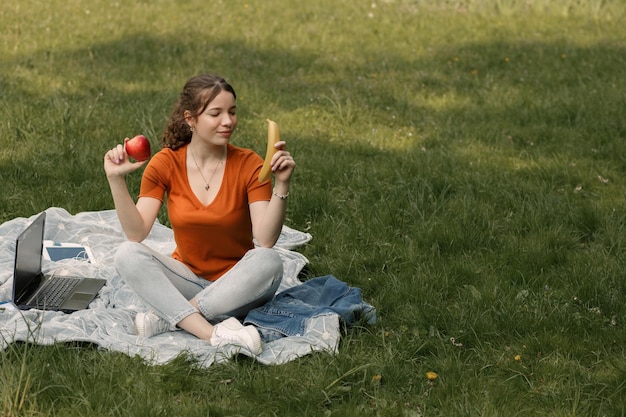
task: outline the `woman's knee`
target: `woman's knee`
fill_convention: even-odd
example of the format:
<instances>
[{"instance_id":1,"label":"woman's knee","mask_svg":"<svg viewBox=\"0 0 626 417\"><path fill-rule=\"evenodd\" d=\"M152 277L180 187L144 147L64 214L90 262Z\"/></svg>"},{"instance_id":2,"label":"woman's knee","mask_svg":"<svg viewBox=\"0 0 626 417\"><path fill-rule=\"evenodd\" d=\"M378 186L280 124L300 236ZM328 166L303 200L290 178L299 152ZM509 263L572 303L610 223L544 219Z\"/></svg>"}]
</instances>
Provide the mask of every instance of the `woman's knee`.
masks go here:
<instances>
[{"instance_id":1,"label":"woman's knee","mask_svg":"<svg viewBox=\"0 0 626 417\"><path fill-rule=\"evenodd\" d=\"M142 244L137 242L125 241L118 247L114 257L115 265L123 264L136 257L139 251L141 253L143 247L146 247Z\"/></svg>"},{"instance_id":2,"label":"woman's knee","mask_svg":"<svg viewBox=\"0 0 626 417\"><path fill-rule=\"evenodd\" d=\"M283 263L281 257L275 249L258 247L250 251L252 254L255 263L259 273L269 276L282 278L283 270Z\"/></svg>"},{"instance_id":3,"label":"woman's knee","mask_svg":"<svg viewBox=\"0 0 626 417\"><path fill-rule=\"evenodd\" d=\"M147 256L149 256L149 249L141 243L137 242L126 241L119 246L114 257L114 265L118 272L126 279L130 275L129 272L135 269L140 265L144 263L143 259Z\"/></svg>"}]
</instances>

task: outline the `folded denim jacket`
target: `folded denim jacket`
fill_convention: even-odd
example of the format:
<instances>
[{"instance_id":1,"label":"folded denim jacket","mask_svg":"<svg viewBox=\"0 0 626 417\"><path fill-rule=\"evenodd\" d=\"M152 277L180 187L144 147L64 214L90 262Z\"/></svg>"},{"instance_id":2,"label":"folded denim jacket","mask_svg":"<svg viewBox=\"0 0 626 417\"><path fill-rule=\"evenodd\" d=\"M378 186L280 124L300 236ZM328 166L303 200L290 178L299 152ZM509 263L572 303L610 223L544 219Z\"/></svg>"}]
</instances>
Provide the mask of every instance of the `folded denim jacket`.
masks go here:
<instances>
[{"instance_id":1,"label":"folded denim jacket","mask_svg":"<svg viewBox=\"0 0 626 417\"><path fill-rule=\"evenodd\" d=\"M331 275L309 279L299 285L287 289L279 293L269 302L264 305L250 311L244 320L244 324L252 324L258 328L265 341L275 340L280 337L291 336L304 336L308 320L322 314L334 313L338 315L340 321L348 327L361 320L365 320L367 324L373 324L376 320L376 311L374 307L363 301L360 288L348 287L350 286Z\"/></svg>"}]
</instances>

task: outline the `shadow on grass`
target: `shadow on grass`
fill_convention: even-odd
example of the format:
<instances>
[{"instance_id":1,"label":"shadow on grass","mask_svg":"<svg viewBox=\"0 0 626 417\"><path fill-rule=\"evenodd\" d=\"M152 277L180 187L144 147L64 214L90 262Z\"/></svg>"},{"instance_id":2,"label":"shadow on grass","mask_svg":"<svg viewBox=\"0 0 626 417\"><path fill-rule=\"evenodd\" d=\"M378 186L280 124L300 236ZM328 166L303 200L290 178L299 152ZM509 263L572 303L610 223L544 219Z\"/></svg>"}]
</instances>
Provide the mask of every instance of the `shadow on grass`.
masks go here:
<instances>
[{"instance_id":1,"label":"shadow on grass","mask_svg":"<svg viewBox=\"0 0 626 417\"><path fill-rule=\"evenodd\" d=\"M10 190L2 198L3 220L22 214L23 202L11 200L16 193L28 193L35 211L55 204L77 210L105 209L111 206L101 168L101 156L110 146L140 130L149 134L156 149L164 123L184 81L193 74L213 70L226 76L240 93L240 144L264 151L258 120L277 112L313 115L312 119L285 126L299 160L298 179L320 203L302 206L331 214L347 199L368 206L386 199L381 184L400 191L422 189L434 199L433 210L472 181L485 192L520 175L534 182L557 181L546 186L574 188L580 183L597 188L567 164L606 164L614 175L623 174L626 128L619 111L624 103L622 47L600 44L580 49L564 42L460 43L409 61L379 46L363 53L379 57L377 61L354 67L310 53L272 48L254 48L243 42L213 42L209 47L192 40L143 34L75 50L45 51L0 62L0 66L15 70L0 81L6 99L2 107L8 121L1 141L10 148L17 145L27 151L5 151L0 159L0 171ZM389 146L399 131L412 133L401 148ZM400 200L413 202L403 210L414 213L424 201L409 195ZM390 207L386 219L402 225L403 219ZM138 189L139 178L131 178L131 188ZM522 196L513 193L511 206ZM308 217L298 211L299 223ZM486 179L497 171L497 181Z\"/></svg>"}]
</instances>

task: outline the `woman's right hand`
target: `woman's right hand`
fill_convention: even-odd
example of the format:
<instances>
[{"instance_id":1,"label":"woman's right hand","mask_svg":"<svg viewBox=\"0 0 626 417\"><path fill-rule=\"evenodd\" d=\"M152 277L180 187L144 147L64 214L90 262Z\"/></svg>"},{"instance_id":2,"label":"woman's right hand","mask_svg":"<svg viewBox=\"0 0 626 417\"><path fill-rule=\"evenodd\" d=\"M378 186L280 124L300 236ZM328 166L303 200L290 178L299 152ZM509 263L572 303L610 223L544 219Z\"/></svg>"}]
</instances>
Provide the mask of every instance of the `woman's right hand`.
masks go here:
<instances>
[{"instance_id":1,"label":"woman's right hand","mask_svg":"<svg viewBox=\"0 0 626 417\"><path fill-rule=\"evenodd\" d=\"M123 144L118 144L117 146L106 153L104 157L104 168L107 178L118 177L123 177L139 168L147 163L147 161L137 162L131 162L129 157L125 150ZM124 143L130 139L125 138Z\"/></svg>"}]
</instances>

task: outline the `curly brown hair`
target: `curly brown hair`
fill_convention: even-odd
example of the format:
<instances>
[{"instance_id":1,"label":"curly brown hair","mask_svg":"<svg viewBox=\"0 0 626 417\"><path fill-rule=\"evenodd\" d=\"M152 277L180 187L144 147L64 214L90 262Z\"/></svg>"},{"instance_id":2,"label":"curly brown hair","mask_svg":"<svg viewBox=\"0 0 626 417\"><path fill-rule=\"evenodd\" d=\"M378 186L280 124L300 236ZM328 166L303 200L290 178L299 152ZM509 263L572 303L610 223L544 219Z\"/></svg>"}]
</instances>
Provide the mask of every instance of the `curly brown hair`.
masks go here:
<instances>
[{"instance_id":1,"label":"curly brown hair","mask_svg":"<svg viewBox=\"0 0 626 417\"><path fill-rule=\"evenodd\" d=\"M184 115L185 111L189 111L194 118L201 114L218 94L223 91L229 91L236 99L236 93L232 86L223 78L214 74L202 74L192 78L187 81L173 110L162 138L162 146L175 150L183 146L191 141L192 133Z\"/></svg>"}]
</instances>

